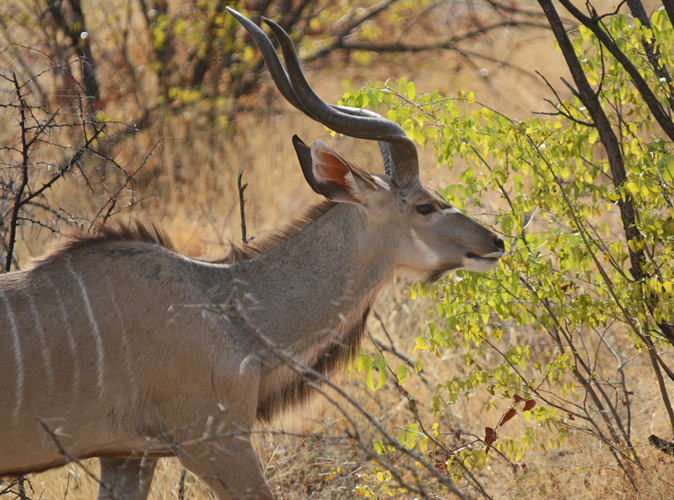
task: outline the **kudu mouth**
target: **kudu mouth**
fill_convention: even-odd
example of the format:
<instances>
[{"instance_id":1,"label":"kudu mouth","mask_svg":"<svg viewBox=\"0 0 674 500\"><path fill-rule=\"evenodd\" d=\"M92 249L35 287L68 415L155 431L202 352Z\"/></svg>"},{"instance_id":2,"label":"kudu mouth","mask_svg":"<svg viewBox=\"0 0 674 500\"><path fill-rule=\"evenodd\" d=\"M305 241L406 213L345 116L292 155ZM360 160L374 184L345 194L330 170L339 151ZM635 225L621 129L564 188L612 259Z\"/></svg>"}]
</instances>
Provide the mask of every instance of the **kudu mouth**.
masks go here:
<instances>
[{"instance_id":1,"label":"kudu mouth","mask_svg":"<svg viewBox=\"0 0 674 500\"><path fill-rule=\"evenodd\" d=\"M505 243L500 237L495 236L493 240L494 246L496 250L486 254L480 255L473 252L468 252L465 257L466 261L464 263L464 269L482 272L486 271L494 267L505 254Z\"/></svg>"},{"instance_id":2,"label":"kudu mouth","mask_svg":"<svg viewBox=\"0 0 674 500\"><path fill-rule=\"evenodd\" d=\"M486 254L481 255L473 252L468 252L466 255L467 258L472 259L491 259L497 261L505 255L505 243L500 237L494 236L493 243L496 250Z\"/></svg>"}]
</instances>

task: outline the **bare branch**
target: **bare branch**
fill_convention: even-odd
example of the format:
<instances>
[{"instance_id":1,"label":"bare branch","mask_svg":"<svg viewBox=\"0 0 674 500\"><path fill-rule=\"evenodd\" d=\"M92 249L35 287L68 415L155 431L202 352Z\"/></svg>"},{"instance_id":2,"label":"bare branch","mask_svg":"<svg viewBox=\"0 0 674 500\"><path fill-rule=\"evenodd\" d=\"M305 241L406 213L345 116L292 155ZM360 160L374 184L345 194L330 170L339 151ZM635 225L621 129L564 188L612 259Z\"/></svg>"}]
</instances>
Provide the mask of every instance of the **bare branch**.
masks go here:
<instances>
[{"instance_id":1,"label":"bare branch","mask_svg":"<svg viewBox=\"0 0 674 500\"><path fill-rule=\"evenodd\" d=\"M238 170L237 180L239 197L240 207L241 230L242 232L242 240L244 244L248 243L249 239L246 232L245 207L245 202L247 201L244 196L244 192L248 184L242 184L242 176L243 172L241 166Z\"/></svg>"}]
</instances>

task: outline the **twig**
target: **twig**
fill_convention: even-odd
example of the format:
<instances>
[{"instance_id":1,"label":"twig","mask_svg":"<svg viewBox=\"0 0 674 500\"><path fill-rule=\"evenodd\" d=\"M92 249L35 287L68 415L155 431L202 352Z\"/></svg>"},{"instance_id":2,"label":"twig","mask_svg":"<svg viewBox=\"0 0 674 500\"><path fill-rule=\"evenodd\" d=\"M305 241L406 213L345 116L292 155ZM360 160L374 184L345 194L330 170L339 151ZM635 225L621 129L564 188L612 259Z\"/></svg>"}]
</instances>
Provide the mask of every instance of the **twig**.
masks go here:
<instances>
[{"instance_id":1,"label":"twig","mask_svg":"<svg viewBox=\"0 0 674 500\"><path fill-rule=\"evenodd\" d=\"M473 483L467 482L477 490L488 500L492 500L484 488L474 475L466 466L461 458L456 455L453 451L446 448L442 442L433 437L433 434L427 431L419 415L416 401L402 385L399 380L397 375L387 363L386 367L396 382L396 387L401 394L407 399L409 408L418 424L422 432L434 445L438 447L446 453L448 458L453 457L457 458L457 464L461 467L463 471ZM369 337L374 341L376 346L379 347L379 342L376 342L368 332ZM381 349L379 352L383 358L383 353ZM384 326L382 321L382 328Z\"/></svg>"},{"instance_id":2,"label":"twig","mask_svg":"<svg viewBox=\"0 0 674 500\"><path fill-rule=\"evenodd\" d=\"M38 418L37 421L50 436L57 447L59 452L63 455L68 463L72 462L78 465L84 472L88 476L92 479L103 489L109 494L112 500L118 500L110 488L105 484L95 475L86 468L79 459L67 452L58 439L55 431L53 431L46 425L44 421Z\"/></svg>"},{"instance_id":3,"label":"twig","mask_svg":"<svg viewBox=\"0 0 674 500\"><path fill-rule=\"evenodd\" d=\"M384 333L389 341L389 346L380 341L371 337L376 346L382 350L391 353L403 361L410 367L416 370L415 363L403 353L397 350L391 337L381 317L376 310L372 310L373 314L380 324ZM428 386L429 382L426 378L422 368L418 373L423 382Z\"/></svg>"},{"instance_id":4,"label":"twig","mask_svg":"<svg viewBox=\"0 0 674 500\"><path fill-rule=\"evenodd\" d=\"M22 476L18 478L18 484L19 496L21 500L28 500L28 498L26 494L25 485L25 481L26 481L25 477Z\"/></svg>"},{"instance_id":5,"label":"twig","mask_svg":"<svg viewBox=\"0 0 674 500\"><path fill-rule=\"evenodd\" d=\"M240 167L238 171L237 179L239 196L240 206L241 223L242 239L243 243L247 244L249 240L246 233L245 208L245 202L247 201L244 197L244 192L248 184L242 184L242 168Z\"/></svg>"},{"instance_id":6,"label":"twig","mask_svg":"<svg viewBox=\"0 0 674 500\"><path fill-rule=\"evenodd\" d=\"M179 482L178 493L178 500L184 500L185 486L186 471L184 468L181 470L181 474Z\"/></svg>"},{"instance_id":7,"label":"twig","mask_svg":"<svg viewBox=\"0 0 674 500\"><path fill-rule=\"evenodd\" d=\"M655 447L661 451L670 455L674 456L674 444L664 440L655 435L651 435L648 439L651 444Z\"/></svg>"},{"instance_id":8,"label":"twig","mask_svg":"<svg viewBox=\"0 0 674 500\"><path fill-rule=\"evenodd\" d=\"M559 0L567 11L586 27L592 31L595 36L602 44L620 64L630 76L633 84L639 92L655 119L670 139L674 139L674 124L664 111L663 107L636 66L632 63L624 52L619 47L605 30L606 29L600 21L595 12L589 17L585 15L568 0ZM544 6L544 11L548 12ZM588 108L592 115L592 110Z\"/></svg>"}]
</instances>

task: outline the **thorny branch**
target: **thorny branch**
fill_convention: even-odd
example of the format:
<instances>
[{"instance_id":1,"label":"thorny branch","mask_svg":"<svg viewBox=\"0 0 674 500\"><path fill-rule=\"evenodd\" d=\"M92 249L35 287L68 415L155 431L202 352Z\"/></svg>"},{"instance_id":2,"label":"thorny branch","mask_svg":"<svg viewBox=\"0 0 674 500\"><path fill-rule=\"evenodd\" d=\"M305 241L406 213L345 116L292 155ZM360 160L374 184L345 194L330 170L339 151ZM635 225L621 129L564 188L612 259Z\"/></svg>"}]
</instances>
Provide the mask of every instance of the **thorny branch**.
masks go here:
<instances>
[{"instance_id":1,"label":"thorny branch","mask_svg":"<svg viewBox=\"0 0 674 500\"><path fill-rule=\"evenodd\" d=\"M138 168L128 169L119 164L110 153L110 149L101 150L101 140L106 138L106 122L93 121L80 103L77 114L65 113L60 109L50 112L29 102L28 82L20 83L18 76L14 73L10 75L0 74L0 80L11 86L11 91L3 88L0 109L7 111L7 121L12 116L17 116L14 128L7 129L14 134L0 149L0 246L3 250L0 263L4 272L20 268L17 256L17 242L26 237L23 228L37 229L38 234L42 227L56 233L60 221L69 225L75 222L72 212L56 194L49 194L50 190L61 180L71 175L80 180L103 202L96 216L83 218L91 228L96 220L106 221L115 211L119 198L125 190L130 192L129 200L121 209L129 209L142 200L135 196L135 184L138 173L142 171L154 148ZM91 181L90 176L97 160L103 167L112 166L121 176L107 177L114 182Z\"/></svg>"},{"instance_id":2,"label":"thorny branch","mask_svg":"<svg viewBox=\"0 0 674 500\"><path fill-rule=\"evenodd\" d=\"M5 273L10 271L16 238L17 221L24 191L28 183L28 171L29 149L27 137L26 114L27 105L21 93L21 89L17 80L15 72L13 75L12 81L19 103L20 125L20 132L22 145L21 156L21 181L16 193L13 205L10 223L10 230L7 253L5 264Z\"/></svg>"}]
</instances>

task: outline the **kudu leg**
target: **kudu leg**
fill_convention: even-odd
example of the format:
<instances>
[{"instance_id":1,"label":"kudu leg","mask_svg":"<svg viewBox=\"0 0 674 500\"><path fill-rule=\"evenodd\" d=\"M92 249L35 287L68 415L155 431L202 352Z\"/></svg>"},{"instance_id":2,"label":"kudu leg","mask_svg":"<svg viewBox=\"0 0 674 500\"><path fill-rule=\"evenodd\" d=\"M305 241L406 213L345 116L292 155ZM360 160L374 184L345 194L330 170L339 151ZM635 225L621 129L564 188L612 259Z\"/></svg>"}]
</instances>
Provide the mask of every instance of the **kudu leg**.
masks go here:
<instances>
[{"instance_id":1,"label":"kudu leg","mask_svg":"<svg viewBox=\"0 0 674 500\"><path fill-rule=\"evenodd\" d=\"M203 443L182 447L177 454L184 467L201 478L216 493L220 500L273 500L274 498L265 481L255 453L249 441L235 439L215 440Z\"/></svg>"},{"instance_id":2,"label":"kudu leg","mask_svg":"<svg viewBox=\"0 0 674 500\"><path fill-rule=\"evenodd\" d=\"M110 459L100 458L101 472L100 476L101 482L98 494L98 500L145 500L149 493L157 460L123 459Z\"/></svg>"}]
</instances>

